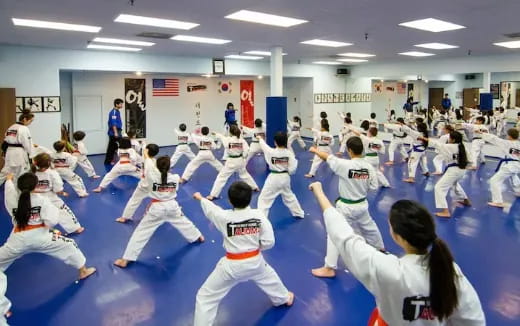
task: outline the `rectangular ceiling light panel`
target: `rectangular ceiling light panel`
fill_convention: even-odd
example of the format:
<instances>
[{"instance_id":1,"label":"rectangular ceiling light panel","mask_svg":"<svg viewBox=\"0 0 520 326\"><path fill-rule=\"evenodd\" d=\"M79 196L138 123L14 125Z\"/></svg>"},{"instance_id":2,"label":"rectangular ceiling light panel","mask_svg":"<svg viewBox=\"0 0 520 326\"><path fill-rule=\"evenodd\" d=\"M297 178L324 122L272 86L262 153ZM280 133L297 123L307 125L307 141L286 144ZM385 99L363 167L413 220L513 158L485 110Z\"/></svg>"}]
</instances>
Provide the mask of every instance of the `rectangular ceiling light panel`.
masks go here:
<instances>
[{"instance_id":1,"label":"rectangular ceiling light panel","mask_svg":"<svg viewBox=\"0 0 520 326\"><path fill-rule=\"evenodd\" d=\"M130 47L116 46L105 45L95 44L89 44L88 43L87 48L90 49L109 50L120 51L137 52L142 50L143 49Z\"/></svg>"},{"instance_id":2,"label":"rectangular ceiling light panel","mask_svg":"<svg viewBox=\"0 0 520 326\"><path fill-rule=\"evenodd\" d=\"M142 41L126 40L122 39L108 38L104 38L98 37L93 39L93 42L101 43L118 44L125 45L146 46L151 46L155 45L155 43Z\"/></svg>"},{"instance_id":3,"label":"rectangular ceiling light panel","mask_svg":"<svg viewBox=\"0 0 520 326\"><path fill-rule=\"evenodd\" d=\"M101 29L101 27L95 26L83 25L66 23L46 21L26 19L12 18L13 24L16 26L32 27L36 28L51 29L68 31L72 31L94 33L98 33Z\"/></svg>"},{"instance_id":4,"label":"rectangular ceiling light panel","mask_svg":"<svg viewBox=\"0 0 520 326\"><path fill-rule=\"evenodd\" d=\"M399 26L402 26L421 30L433 32L441 32L462 29L467 27L460 25L440 20L433 18L428 18L426 19L417 20L408 22L400 23Z\"/></svg>"},{"instance_id":5,"label":"rectangular ceiling light panel","mask_svg":"<svg viewBox=\"0 0 520 326\"><path fill-rule=\"evenodd\" d=\"M332 47L338 47L349 46L353 44L349 43L334 41L318 39L314 39L310 40L301 42L303 44L319 46Z\"/></svg>"},{"instance_id":6,"label":"rectangular ceiling light panel","mask_svg":"<svg viewBox=\"0 0 520 326\"><path fill-rule=\"evenodd\" d=\"M431 49L440 50L447 49L451 49L458 48L458 46L446 44L444 43L425 43L423 44L418 44L413 46L418 47Z\"/></svg>"},{"instance_id":7,"label":"rectangular ceiling light panel","mask_svg":"<svg viewBox=\"0 0 520 326\"><path fill-rule=\"evenodd\" d=\"M217 44L219 45L229 43L232 41L230 40L221 39L213 38L203 37L184 35L176 35L171 38L172 40L181 41L210 44Z\"/></svg>"},{"instance_id":8,"label":"rectangular ceiling light panel","mask_svg":"<svg viewBox=\"0 0 520 326\"><path fill-rule=\"evenodd\" d=\"M241 10L224 17L228 19L250 22L281 27L290 27L309 22L306 20L299 19L288 17L275 15L252 11L246 10Z\"/></svg>"},{"instance_id":9,"label":"rectangular ceiling light panel","mask_svg":"<svg viewBox=\"0 0 520 326\"><path fill-rule=\"evenodd\" d=\"M140 25L160 27L166 28L186 30L189 30L200 25L200 24L188 22L173 20L150 17L132 15L124 14L120 14L114 21L116 22L133 24Z\"/></svg>"}]
</instances>

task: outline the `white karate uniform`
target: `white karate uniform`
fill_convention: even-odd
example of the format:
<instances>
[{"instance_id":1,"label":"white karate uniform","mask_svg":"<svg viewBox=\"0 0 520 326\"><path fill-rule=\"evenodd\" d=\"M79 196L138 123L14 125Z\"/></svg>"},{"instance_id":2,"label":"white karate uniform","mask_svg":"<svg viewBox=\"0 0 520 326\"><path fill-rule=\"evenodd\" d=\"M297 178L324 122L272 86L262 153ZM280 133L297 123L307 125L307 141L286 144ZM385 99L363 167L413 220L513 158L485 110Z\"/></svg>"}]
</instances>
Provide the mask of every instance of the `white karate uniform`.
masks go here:
<instances>
[{"instance_id":1,"label":"white karate uniform","mask_svg":"<svg viewBox=\"0 0 520 326\"><path fill-rule=\"evenodd\" d=\"M131 144L131 148L139 155L142 155L142 151L143 149L146 145L144 142L139 140L135 138L131 138L133 139L130 139Z\"/></svg>"},{"instance_id":2,"label":"white karate uniform","mask_svg":"<svg viewBox=\"0 0 520 326\"><path fill-rule=\"evenodd\" d=\"M440 209L444 209L448 208L448 203L446 198L449 191L452 189L455 200L460 201L464 200L468 198L460 183L466 172L466 170L458 167L459 144L451 144L453 143L444 144L436 140L430 139L429 144L437 149L446 165L445 171L443 175L435 185L434 189L436 208Z\"/></svg>"},{"instance_id":3,"label":"white karate uniform","mask_svg":"<svg viewBox=\"0 0 520 326\"><path fill-rule=\"evenodd\" d=\"M485 143L480 133L489 133L488 127L482 124L482 125L463 123L462 127L472 133L471 151L468 157L470 161L472 161L474 167L478 167L479 162L485 162L485 156L482 150Z\"/></svg>"},{"instance_id":4,"label":"white karate uniform","mask_svg":"<svg viewBox=\"0 0 520 326\"><path fill-rule=\"evenodd\" d=\"M173 168L179 159L183 156L187 156L190 161L195 158L195 155L190 148L189 143L192 142L190 135L190 133L180 131L175 128L175 132L177 136L178 142L175 151L170 160L170 168Z\"/></svg>"},{"instance_id":5,"label":"white karate uniform","mask_svg":"<svg viewBox=\"0 0 520 326\"><path fill-rule=\"evenodd\" d=\"M403 160L409 157L404 147L406 141L407 135L405 131L406 126L399 124L385 124L385 128L392 130L393 136L389 146L388 152L389 160L393 162L394 160L395 151L398 149L400 150L400 153Z\"/></svg>"},{"instance_id":6,"label":"white karate uniform","mask_svg":"<svg viewBox=\"0 0 520 326\"><path fill-rule=\"evenodd\" d=\"M148 187L148 182L145 176L145 167L144 165L141 171L141 178L137 186L132 195L128 201L124 209L123 213L121 217L128 219L132 219L137 209L145 198L148 197L149 192ZM150 158L154 163L155 166L155 158Z\"/></svg>"},{"instance_id":7,"label":"white karate uniform","mask_svg":"<svg viewBox=\"0 0 520 326\"><path fill-rule=\"evenodd\" d=\"M300 132L301 126L298 122L288 121L288 139L287 148L292 151L293 151L292 144L295 140L298 142L299 146L303 149L305 148L305 143L301 136Z\"/></svg>"},{"instance_id":8,"label":"white karate uniform","mask_svg":"<svg viewBox=\"0 0 520 326\"><path fill-rule=\"evenodd\" d=\"M332 147L335 141L333 136L329 132L325 131L320 131L317 129L312 129L314 137L317 141L317 147L319 151L328 153L332 155ZM322 163L322 159L315 155L312 162L309 174L313 176L315 175L319 167Z\"/></svg>"},{"instance_id":9,"label":"white karate uniform","mask_svg":"<svg viewBox=\"0 0 520 326\"><path fill-rule=\"evenodd\" d=\"M379 154L384 155L385 153L385 146L382 140L375 137L370 137L363 135L360 136L363 142L365 155L365 160L371 164L375 171L377 175L378 183L384 187L389 187L390 185L388 180L385 176L380 169L380 163Z\"/></svg>"},{"instance_id":10,"label":"white karate uniform","mask_svg":"<svg viewBox=\"0 0 520 326\"><path fill-rule=\"evenodd\" d=\"M212 272L197 293L194 321L194 326L211 326L214 322L220 302L235 285L251 280L268 296L274 306L278 306L287 303L289 299L289 293L277 274L274 270L264 259L261 251L268 250L274 246L275 240L272 225L261 211L252 208L225 210L205 199L201 199L201 205L204 213L207 217L223 235L223 245L227 253L225 257L221 258ZM248 258L241 257L247 254Z\"/></svg>"},{"instance_id":11,"label":"white karate uniform","mask_svg":"<svg viewBox=\"0 0 520 326\"><path fill-rule=\"evenodd\" d=\"M68 183L79 196L84 196L88 194L86 190L85 186L81 177L77 175L74 171L76 167L78 161L77 157L69 153L65 152L55 153L57 152L53 152L50 154L52 159L52 164L57 173ZM39 146L39 148L44 149L43 147Z\"/></svg>"},{"instance_id":12,"label":"white karate uniform","mask_svg":"<svg viewBox=\"0 0 520 326\"><path fill-rule=\"evenodd\" d=\"M346 149L346 144L349 138L356 135L351 131L354 129L360 131L360 128L355 127L351 124L344 124L344 125L338 135L338 139L340 143L340 145L339 152L344 153Z\"/></svg>"},{"instance_id":13,"label":"white karate uniform","mask_svg":"<svg viewBox=\"0 0 520 326\"><path fill-rule=\"evenodd\" d=\"M281 195L284 203L289 209L292 215L297 217L304 218L304 212L291 188L291 180L290 175L294 174L297 168L298 163L294 156L293 152L286 148L270 148L262 138L259 143L264 153L266 161L271 172L268 176L266 180L259 196L257 206L259 210L263 211L266 217L268 217L269 209L276 198Z\"/></svg>"},{"instance_id":14,"label":"white karate uniform","mask_svg":"<svg viewBox=\"0 0 520 326\"><path fill-rule=\"evenodd\" d=\"M8 326L7 321L5 315L9 312L11 307L11 303L9 299L5 296L7 289L7 278L5 274L1 271L0 272L0 326Z\"/></svg>"},{"instance_id":15,"label":"white karate uniform","mask_svg":"<svg viewBox=\"0 0 520 326\"><path fill-rule=\"evenodd\" d=\"M347 268L374 296L381 317L389 325L440 326L459 325L470 326L486 326L485 318L478 295L457 264L454 263L454 268L457 275L456 279L458 306L450 316L441 322L434 316L429 305L430 283L430 271L427 258L423 255L415 255L409 254L400 258L382 253L367 244L362 237L358 236L336 208L330 207L324 211L324 219L328 235L339 252Z\"/></svg>"},{"instance_id":16,"label":"white karate uniform","mask_svg":"<svg viewBox=\"0 0 520 326\"><path fill-rule=\"evenodd\" d=\"M44 171L38 171L34 173L38 178L38 183L34 191L34 192L39 194L50 202L59 209L58 223L62 226L66 233L71 233L81 228L81 225L73 212L56 193L63 192L63 181L57 172L51 168Z\"/></svg>"},{"instance_id":17,"label":"white karate uniform","mask_svg":"<svg viewBox=\"0 0 520 326\"><path fill-rule=\"evenodd\" d=\"M250 134L252 135L252 139L250 145L246 160L246 165L253 158L255 154L260 153L262 152L262 148L259 144L259 142L257 136L263 137L261 138L265 140L266 134L266 124L261 124L263 125L259 128L249 128L244 126L242 127L245 132L245 133Z\"/></svg>"},{"instance_id":18,"label":"white karate uniform","mask_svg":"<svg viewBox=\"0 0 520 326\"><path fill-rule=\"evenodd\" d=\"M374 128L378 128L379 124L377 120L373 119L368 119L369 123L369 127L372 128L372 127Z\"/></svg>"},{"instance_id":19,"label":"white karate uniform","mask_svg":"<svg viewBox=\"0 0 520 326\"><path fill-rule=\"evenodd\" d=\"M411 147L411 153L408 162L408 173L410 178L415 178L417 168L420 163L421 169L423 174L429 173L427 162L426 151L427 147L422 141L417 138L424 135L419 132L408 127L402 128L412 140Z\"/></svg>"},{"instance_id":20,"label":"white karate uniform","mask_svg":"<svg viewBox=\"0 0 520 326\"><path fill-rule=\"evenodd\" d=\"M86 146L83 141L78 141L72 146L74 146L74 150L73 155L77 156L77 164L84 170L88 177L93 177L97 175L93 166L87 157L88 153Z\"/></svg>"},{"instance_id":21,"label":"white karate uniform","mask_svg":"<svg viewBox=\"0 0 520 326\"><path fill-rule=\"evenodd\" d=\"M183 237L190 243L197 241L201 235L200 231L194 225L183 213L180 206L175 199L177 195L177 191L179 187L179 175L168 173L167 179L167 183L162 183L161 174L155 165L154 159L146 159L144 163L145 165L145 178L147 182L149 192L148 196L152 198L152 203L144 216L134 231L128 243L122 258L129 261L136 261L145 246L157 228L164 223L169 223L180 232Z\"/></svg>"},{"instance_id":22,"label":"white karate uniform","mask_svg":"<svg viewBox=\"0 0 520 326\"><path fill-rule=\"evenodd\" d=\"M3 167L0 173L0 186L4 183L7 175L12 173L14 176L15 183L20 175L30 170L29 157L32 157L33 145L29 128L19 123L15 123L6 130L4 141L8 143L8 147L6 153Z\"/></svg>"},{"instance_id":23,"label":"white karate uniform","mask_svg":"<svg viewBox=\"0 0 520 326\"><path fill-rule=\"evenodd\" d=\"M246 141L242 138L237 138L236 136L226 137L218 133L217 135L227 149L228 157L224 166L219 172L210 193L210 196L218 197L229 178L231 176L236 172L241 180L247 183L252 189L256 189L259 187L246 169L246 162L244 158L248 153L249 147Z\"/></svg>"},{"instance_id":24,"label":"white karate uniform","mask_svg":"<svg viewBox=\"0 0 520 326\"><path fill-rule=\"evenodd\" d=\"M141 170L137 165L142 163L142 158L131 148L127 149L118 149L119 160L107 174L105 175L100 184L99 187L106 188L112 181L120 176L125 175L131 176L140 179L142 174Z\"/></svg>"},{"instance_id":25,"label":"white karate uniform","mask_svg":"<svg viewBox=\"0 0 520 326\"><path fill-rule=\"evenodd\" d=\"M7 211L13 218L12 220L15 227L7 240L0 249L0 271L4 271L17 259L28 253L39 253L46 254L61 260L68 265L78 269L84 266L86 261L85 257L76 244L74 240L61 236L49 229L54 226L59 222L59 210L47 199L38 194L31 193L31 216L29 220L28 225L24 230L18 230L16 224L14 217L14 211L18 206L18 201L19 195L12 181L7 181L5 185L5 200Z\"/></svg>"},{"instance_id":26,"label":"white karate uniform","mask_svg":"<svg viewBox=\"0 0 520 326\"><path fill-rule=\"evenodd\" d=\"M182 176L182 179L189 180L193 174L198 168L202 163L208 163L214 167L219 173L223 167L223 166L215 157L212 150L216 148L215 142L212 138L208 136L191 134L192 138L198 147L199 151L195 157L188 163Z\"/></svg>"},{"instance_id":27,"label":"white karate uniform","mask_svg":"<svg viewBox=\"0 0 520 326\"><path fill-rule=\"evenodd\" d=\"M506 140L490 134L481 134L483 140L497 146L498 149L502 151L502 159L497 167L496 173L489 180L492 202L497 203L503 203L502 188L506 180L510 180L513 190L516 194L520 194L520 179L517 174L520 174L520 141L516 140Z\"/></svg>"},{"instance_id":28,"label":"white karate uniform","mask_svg":"<svg viewBox=\"0 0 520 326\"><path fill-rule=\"evenodd\" d=\"M506 130L507 120L505 115L505 111L504 113L497 113L496 116L495 120L496 124L496 135L500 137L504 134L505 128Z\"/></svg>"},{"instance_id":29,"label":"white karate uniform","mask_svg":"<svg viewBox=\"0 0 520 326\"><path fill-rule=\"evenodd\" d=\"M378 249L384 249L384 243L380 232L376 224L370 215L368 207L368 202L366 198L369 190L375 190L379 187L375 171L371 164L362 158L356 158L349 160L338 158L333 155L329 155L327 162L335 174L339 175L339 197L336 203L336 207L338 210L353 228L357 234L363 236L368 243ZM331 241L330 237L327 236L327 253L325 259L325 266L336 270L339 254L338 250Z\"/></svg>"},{"instance_id":30,"label":"white karate uniform","mask_svg":"<svg viewBox=\"0 0 520 326\"><path fill-rule=\"evenodd\" d=\"M435 172L438 173L442 173L443 167L443 163L444 163L442 154L440 155L438 150L436 150L437 155L433 158L433 163L435 168ZM439 142L443 144L447 144L449 140L450 135L448 134L444 134L439 137L438 142Z\"/></svg>"}]
</instances>

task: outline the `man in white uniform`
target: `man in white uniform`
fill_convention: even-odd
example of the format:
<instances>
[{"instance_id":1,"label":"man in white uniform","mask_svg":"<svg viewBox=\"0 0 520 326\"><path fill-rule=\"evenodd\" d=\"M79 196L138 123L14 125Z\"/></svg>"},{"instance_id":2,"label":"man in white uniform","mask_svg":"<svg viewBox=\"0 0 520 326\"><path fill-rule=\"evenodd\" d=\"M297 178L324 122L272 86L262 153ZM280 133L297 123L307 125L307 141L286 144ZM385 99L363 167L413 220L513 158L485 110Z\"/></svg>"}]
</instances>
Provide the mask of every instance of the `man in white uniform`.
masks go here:
<instances>
[{"instance_id":1,"label":"man in white uniform","mask_svg":"<svg viewBox=\"0 0 520 326\"><path fill-rule=\"evenodd\" d=\"M170 165L172 169L179 159L183 156L187 156L190 161L195 158L195 154L192 151L189 145L190 139L191 141L190 133L186 132L187 126L183 123L179 125L179 130L177 129L174 130L177 136L178 142L174 153L171 158L171 162Z\"/></svg>"}]
</instances>

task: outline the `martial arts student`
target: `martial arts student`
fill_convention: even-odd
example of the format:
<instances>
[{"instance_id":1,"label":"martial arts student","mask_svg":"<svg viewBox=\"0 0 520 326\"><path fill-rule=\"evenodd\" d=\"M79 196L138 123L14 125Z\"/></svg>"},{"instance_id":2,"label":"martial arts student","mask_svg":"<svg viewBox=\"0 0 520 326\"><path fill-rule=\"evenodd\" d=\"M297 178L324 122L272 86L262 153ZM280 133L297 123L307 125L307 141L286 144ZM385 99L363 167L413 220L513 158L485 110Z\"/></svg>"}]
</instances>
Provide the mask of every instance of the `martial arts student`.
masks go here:
<instances>
[{"instance_id":1,"label":"martial arts student","mask_svg":"<svg viewBox=\"0 0 520 326\"><path fill-rule=\"evenodd\" d=\"M303 149L307 148L306 147L305 143L301 136L300 132L302 125L301 120L298 116L294 116L292 121L287 120L288 126L289 136L287 144L289 150L293 151L292 144L295 140L298 142L299 146Z\"/></svg>"},{"instance_id":2,"label":"martial arts student","mask_svg":"<svg viewBox=\"0 0 520 326\"><path fill-rule=\"evenodd\" d=\"M18 178L17 184L20 194L16 189L13 181L13 174L8 175L5 187L5 202L8 213L12 216L14 228L8 239L0 249L0 270L4 271L17 259L28 253L42 253L61 260L68 265L77 268L79 272L79 280L84 279L96 272L95 268L85 266L86 258L73 240L65 237L50 229L58 223L59 209L48 200L34 192L38 183L38 178L33 173L25 173Z\"/></svg>"},{"instance_id":3,"label":"martial arts student","mask_svg":"<svg viewBox=\"0 0 520 326\"><path fill-rule=\"evenodd\" d=\"M481 134L483 140L496 146L501 151L503 156L498 165L494 175L489 180L491 196L491 200L488 205L496 207L504 207L502 192L502 187L509 178L514 192L516 196L520 196L520 180L518 176L520 173L520 149L519 132L516 128L512 128L507 131L507 139L503 139L491 134Z\"/></svg>"},{"instance_id":4,"label":"martial arts student","mask_svg":"<svg viewBox=\"0 0 520 326\"><path fill-rule=\"evenodd\" d=\"M122 216L116 219L116 221L121 223L125 223L133 219L135 212L141 203L148 195L148 181L145 177L145 167L143 166L141 178L138 184L131 197L127 203L124 209ZM148 144L145 148L147 151L149 158L155 163L154 157L159 153L159 146L155 144Z\"/></svg>"},{"instance_id":5,"label":"martial arts student","mask_svg":"<svg viewBox=\"0 0 520 326\"><path fill-rule=\"evenodd\" d=\"M378 183L384 188L389 188L390 186L389 182L385 175L382 172L380 168L380 163L379 154L384 155L385 153L385 146L382 140L377 138L378 129L372 126L369 130L368 135L366 136L357 131L353 131L356 136L360 137L363 143L365 156L365 160L371 164L375 171L377 175Z\"/></svg>"},{"instance_id":6,"label":"martial arts student","mask_svg":"<svg viewBox=\"0 0 520 326\"><path fill-rule=\"evenodd\" d=\"M372 128L372 127L374 128L378 128L379 123L378 122L376 119L376 115L375 113L371 113L370 115L370 119L368 120L369 122L369 127Z\"/></svg>"},{"instance_id":7,"label":"martial arts student","mask_svg":"<svg viewBox=\"0 0 520 326\"><path fill-rule=\"evenodd\" d=\"M347 139L348 140L353 135L352 131L354 126L353 125L351 118L347 117L344 118L344 123L338 135L338 139L340 143L339 151L335 154L342 157L345 152ZM313 130L314 133L316 133L316 130Z\"/></svg>"},{"instance_id":8,"label":"martial arts student","mask_svg":"<svg viewBox=\"0 0 520 326\"><path fill-rule=\"evenodd\" d=\"M4 140L2 144L2 151L5 155L5 161L4 166L0 174L0 185L2 185L5 181L7 174L11 173L15 175L15 180L22 174L30 170L30 165L29 158L32 157L33 145L30 131L28 127L34 119L34 114L29 111L31 110L23 110L18 119L18 122L10 126L6 131Z\"/></svg>"},{"instance_id":9,"label":"martial arts student","mask_svg":"<svg viewBox=\"0 0 520 326\"><path fill-rule=\"evenodd\" d=\"M498 112L496 118L497 129L496 130L496 135L500 137L502 136L507 126L507 120L504 108L502 107L501 106L498 110Z\"/></svg>"},{"instance_id":10,"label":"martial arts student","mask_svg":"<svg viewBox=\"0 0 520 326\"><path fill-rule=\"evenodd\" d=\"M267 145L264 139L258 136L259 143L264 153L265 159L270 169L270 173L267 178L258 199L257 207L268 217L269 209L276 198L281 194L283 202L291 212L292 216L304 218L304 212L291 188L291 180L290 176L296 172L298 162L295 158L294 153L287 148L287 133L278 132L274 137L275 144L276 148L274 149Z\"/></svg>"},{"instance_id":11,"label":"martial arts student","mask_svg":"<svg viewBox=\"0 0 520 326\"><path fill-rule=\"evenodd\" d=\"M0 272L0 325L4 326L8 326L6 318L9 318L12 314L10 311L11 307L11 303L9 299L5 296L7 289L7 278L5 274L1 271Z\"/></svg>"},{"instance_id":12,"label":"martial arts student","mask_svg":"<svg viewBox=\"0 0 520 326\"><path fill-rule=\"evenodd\" d=\"M183 123L179 125L179 129L174 130L177 136L177 140L178 142L174 153L171 158L170 163L171 168L173 168L177 162L182 156L186 156L191 161L195 156L190 147L188 143L192 142L190 135L190 133L186 131L187 129L186 125Z\"/></svg>"},{"instance_id":13,"label":"martial arts student","mask_svg":"<svg viewBox=\"0 0 520 326\"><path fill-rule=\"evenodd\" d=\"M54 153L50 152L45 148L41 146L38 146L38 149L42 150L50 154L52 159L52 164L57 173L60 175L63 180L70 184L70 185L80 198L83 198L88 196L85 186L83 182L83 179L74 172L78 161L77 157L69 153L64 151L66 144L64 141L57 141L52 145L55 151Z\"/></svg>"},{"instance_id":14,"label":"martial arts student","mask_svg":"<svg viewBox=\"0 0 520 326\"><path fill-rule=\"evenodd\" d=\"M266 132L266 126L261 119L255 119L254 123L256 128L249 128L245 126L240 127L244 133L252 135L252 139L250 145L246 160L246 165L253 158L255 154L262 152L262 148L259 144L258 136L265 140Z\"/></svg>"},{"instance_id":15,"label":"martial arts student","mask_svg":"<svg viewBox=\"0 0 520 326\"><path fill-rule=\"evenodd\" d=\"M436 207L442 211L436 213L435 216L450 218L451 214L448 208L447 195L450 190L452 190L456 201L465 206L472 206L460 183L465 174L468 163L467 152L463 143L463 137L459 132L453 131L450 135L448 144L443 144L437 140L424 138L424 140L428 140L429 144L438 150L446 165L444 174L436 184L434 190Z\"/></svg>"},{"instance_id":16,"label":"martial arts student","mask_svg":"<svg viewBox=\"0 0 520 326\"><path fill-rule=\"evenodd\" d=\"M433 158L433 163L435 171L431 174L435 175L442 175L444 161L443 160L443 156L439 154L439 150L436 150L437 155ZM442 134L437 141L443 144L447 144L449 140L450 134L450 133L454 131L454 128L450 125L445 125L444 129L442 130Z\"/></svg>"},{"instance_id":17,"label":"martial arts student","mask_svg":"<svg viewBox=\"0 0 520 326\"><path fill-rule=\"evenodd\" d=\"M142 140L138 140L136 137L136 133L135 129L130 129L127 133L127 137L129 138L131 143L131 147L138 155L142 156L143 154L143 149L146 145Z\"/></svg>"},{"instance_id":18,"label":"martial arts student","mask_svg":"<svg viewBox=\"0 0 520 326\"><path fill-rule=\"evenodd\" d=\"M370 215L367 197L369 190L377 190L378 184L376 173L371 164L363 158L363 145L362 141L359 137L353 136L347 142L347 149L352 159L349 160L338 158L328 153L319 151L316 147L311 148L311 152L315 153L319 158L326 161L330 167L339 177L339 196L335 206L356 232L364 238L368 244L380 250L384 250L383 240L380 232L376 224ZM312 274L317 277L335 277L339 254L338 250L331 241L330 237L327 237L327 251L323 267L312 270Z\"/></svg>"},{"instance_id":19,"label":"martial arts student","mask_svg":"<svg viewBox=\"0 0 520 326\"><path fill-rule=\"evenodd\" d=\"M105 189L111 182L120 176L127 175L140 179L142 174L141 170L138 165L142 164L142 157L135 152L133 148L131 148L131 142L129 138L122 138L119 142L119 148L117 152L119 157L118 162L114 166L103 178L99 186L92 191L98 193L99 193Z\"/></svg>"},{"instance_id":20,"label":"martial arts student","mask_svg":"<svg viewBox=\"0 0 520 326\"><path fill-rule=\"evenodd\" d=\"M401 200L393 204L390 210L388 219L391 235L396 244L404 250L405 255L400 258L390 254L384 254L366 243L354 230L324 194L321 183L315 182L309 186L322 209L327 233L340 254L347 268L375 297L377 308L373 311L368 326L406 325L437 326L459 325L470 326L486 326L485 318L478 295L473 287L454 260L448 246L436 233L435 223L428 210L418 203L407 200Z\"/></svg>"},{"instance_id":21,"label":"martial arts student","mask_svg":"<svg viewBox=\"0 0 520 326\"><path fill-rule=\"evenodd\" d=\"M49 154L45 153L40 153L33 158L32 172L38 177L38 183L34 191L34 192L39 194L59 209L58 224L61 225L67 234L76 233L82 233L85 229L81 225L73 212L58 195L66 197L69 195L63 190L63 182L61 177L55 170L51 168L51 164L52 160Z\"/></svg>"},{"instance_id":22,"label":"martial arts student","mask_svg":"<svg viewBox=\"0 0 520 326\"><path fill-rule=\"evenodd\" d=\"M313 119L313 123L312 128L319 130L321 129L322 121L325 120L328 122L327 118L328 116L326 112L325 111L321 111L319 117ZM345 114L341 112L338 112L338 114L344 121L345 117ZM317 141L314 134L313 135L313 143L316 144L316 140Z\"/></svg>"},{"instance_id":23,"label":"martial arts student","mask_svg":"<svg viewBox=\"0 0 520 326\"><path fill-rule=\"evenodd\" d=\"M482 150L485 142L482 138L482 133L489 133L488 127L484 124L486 120L483 116L476 117L475 124L462 123L464 124L459 125L466 130L470 131L472 135L471 149L471 153L469 157L473 164L466 169L470 170L476 170L480 163L485 165L485 156Z\"/></svg>"},{"instance_id":24,"label":"martial arts student","mask_svg":"<svg viewBox=\"0 0 520 326\"><path fill-rule=\"evenodd\" d=\"M404 131L406 126L403 118L397 118L396 123L384 124L384 127L387 129L392 130L393 137L390 143L388 151L389 161L385 162L385 165L394 165L394 158L395 152L398 148L404 163L408 160L408 155L404 147L407 136L406 132Z\"/></svg>"},{"instance_id":25,"label":"martial arts student","mask_svg":"<svg viewBox=\"0 0 520 326\"><path fill-rule=\"evenodd\" d=\"M411 120L413 116L414 110L414 106L418 104L419 102L417 101L413 102L413 97L409 97L407 100L407 101L403 106L404 113L407 120Z\"/></svg>"},{"instance_id":26,"label":"martial arts student","mask_svg":"<svg viewBox=\"0 0 520 326\"><path fill-rule=\"evenodd\" d=\"M439 132L444 126L444 125L448 123L448 114L445 110L441 109L433 112L433 120L431 125L432 133L440 134L439 133Z\"/></svg>"},{"instance_id":27,"label":"martial arts student","mask_svg":"<svg viewBox=\"0 0 520 326\"><path fill-rule=\"evenodd\" d=\"M95 170L93 166L87 156L88 155L88 151L83 141L86 135L83 131L77 131L73 133L74 145L73 143L74 148L73 155L77 156L77 164L81 167L88 177L95 179L100 178L100 176L96 174Z\"/></svg>"},{"instance_id":28,"label":"martial arts student","mask_svg":"<svg viewBox=\"0 0 520 326\"><path fill-rule=\"evenodd\" d=\"M334 137L330 134L329 129L329 125L327 120L322 120L321 130L314 129L310 129L313 131L314 137L317 141L317 146L320 151L328 153L328 154L332 154L332 147L334 144ZM313 159L311 167L309 173L304 176L307 178L313 178L322 162L322 160L316 154Z\"/></svg>"},{"instance_id":29,"label":"martial arts student","mask_svg":"<svg viewBox=\"0 0 520 326\"><path fill-rule=\"evenodd\" d=\"M428 142L422 139L428 137L427 125L423 122L417 123L417 131L409 127L403 129L408 135L412 139L411 146L411 153L408 162L408 177L402 181L409 183L415 183L415 178L417 170L418 165L422 166L421 167L422 173L425 176L429 176L429 170L427 165L426 152L428 146Z\"/></svg>"},{"instance_id":30,"label":"martial arts student","mask_svg":"<svg viewBox=\"0 0 520 326\"><path fill-rule=\"evenodd\" d=\"M259 187L246 169L246 164L245 157L249 151L249 147L246 141L241 136L241 131L237 125L232 125L229 130L231 137L226 137L220 134L215 134L222 142L227 150L228 157L224 166L219 172L207 199L212 200L218 198L223 188L228 180L235 172L238 173L239 178L246 182L254 191L259 191Z\"/></svg>"},{"instance_id":31,"label":"martial arts student","mask_svg":"<svg viewBox=\"0 0 520 326\"><path fill-rule=\"evenodd\" d=\"M152 203L144 216L134 231L128 243L122 258L116 260L113 264L124 269L131 262L135 262L157 228L164 223L169 223L180 232L183 237L190 243L200 242L204 242L204 238L198 228L184 215L180 206L176 200L177 193L179 186L179 175L169 173L170 167L170 158L166 156L159 157L155 163L147 153L148 149L145 149L143 153L145 157L145 177L149 192L148 196L152 198Z\"/></svg>"},{"instance_id":32,"label":"martial arts student","mask_svg":"<svg viewBox=\"0 0 520 326\"><path fill-rule=\"evenodd\" d=\"M251 280L268 296L274 306L286 305L291 306L294 300L294 294L288 291L273 268L265 261L261 252L274 246L275 240L272 225L262 211L249 207L252 195L252 189L247 183L238 181L232 184L228 191L229 202L233 206L233 210L225 210L204 198L198 192L193 195L195 199L200 201L202 209L205 215L223 235L223 245L226 251L226 256L222 257L212 272L197 293L194 320L194 326L211 326L214 322L220 302L235 285Z\"/></svg>"},{"instance_id":33,"label":"martial arts student","mask_svg":"<svg viewBox=\"0 0 520 326\"><path fill-rule=\"evenodd\" d=\"M396 119L397 119L396 117L395 110L389 110L389 112L387 108L386 112L387 110L387 121L390 123L395 123Z\"/></svg>"},{"instance_id":34,"label":"martial arts student","mask_svg":"<svg viewBox=\"0 0 520 326\"><path fill-rule=\"evenodd\" d=\"M199 150L195 158L190 161L186 167L180 181L181 184L186 182L190 179L194 172L198 169L200 165L204 163L208 163L211 165L219 172L222 170L223 166L215 157L212 151L217 147L215 142L213 138L209 136L209 128L205 126L201 128L201 135L193 134L192 132L191 137L195 144L198 146Z\"/></svg>"}]
</instances>

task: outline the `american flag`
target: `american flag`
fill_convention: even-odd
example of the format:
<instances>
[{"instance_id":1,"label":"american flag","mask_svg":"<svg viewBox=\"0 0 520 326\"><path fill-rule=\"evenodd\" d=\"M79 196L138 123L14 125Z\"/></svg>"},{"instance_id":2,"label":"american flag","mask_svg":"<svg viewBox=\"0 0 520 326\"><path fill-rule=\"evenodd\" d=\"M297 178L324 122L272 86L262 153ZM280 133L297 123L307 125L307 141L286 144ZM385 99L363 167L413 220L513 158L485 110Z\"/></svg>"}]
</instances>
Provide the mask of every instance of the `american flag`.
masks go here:
<instances>
[{"instance_id":1,"label":"american flag","mask_svg":"<svg viewBox=\"0 0 520 326\"><path fill-rule=\"evenodd\" d=\"M179 96L179 79L153 79L153 96Z\"/></svg>"}]
</instances>

